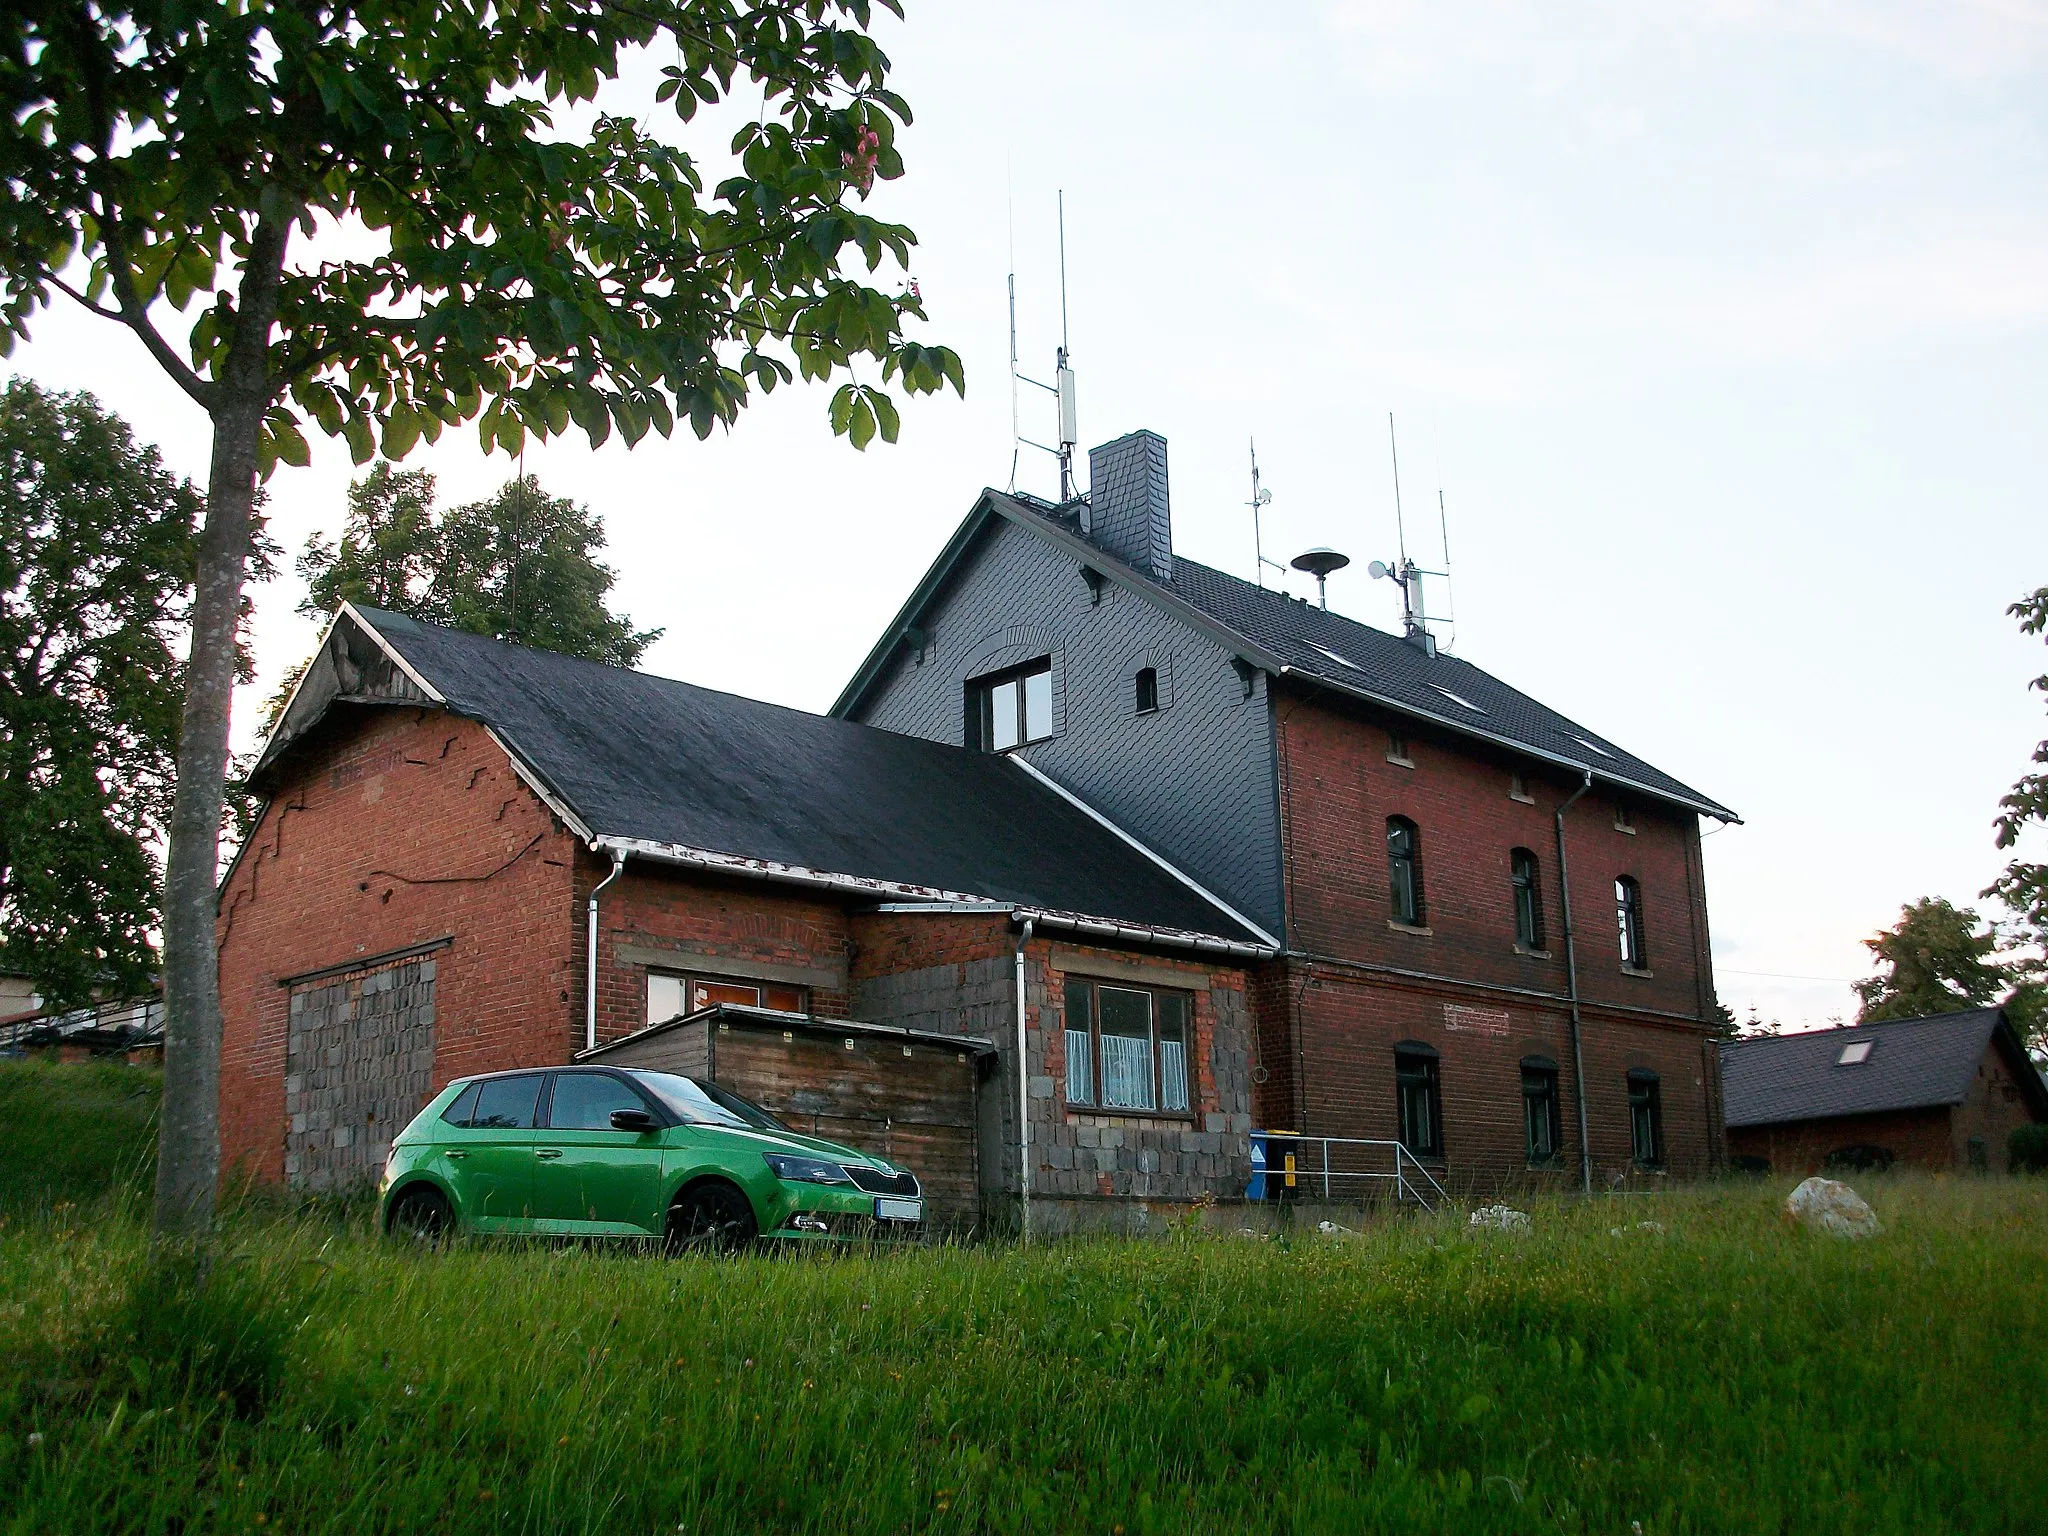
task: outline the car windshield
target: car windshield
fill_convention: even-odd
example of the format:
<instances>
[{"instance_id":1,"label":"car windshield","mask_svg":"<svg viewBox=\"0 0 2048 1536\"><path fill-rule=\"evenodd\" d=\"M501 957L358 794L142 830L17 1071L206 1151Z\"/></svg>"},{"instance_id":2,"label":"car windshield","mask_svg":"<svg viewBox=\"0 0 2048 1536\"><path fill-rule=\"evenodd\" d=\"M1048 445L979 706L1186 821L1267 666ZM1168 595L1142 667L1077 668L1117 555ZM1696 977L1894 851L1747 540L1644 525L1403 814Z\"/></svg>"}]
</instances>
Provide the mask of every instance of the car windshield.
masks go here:
<instances>
[{"instance_id":1,"label":"car windshield","mask_svg":"<svg viewBox=\"0 0 2048 1536\"><path fill-rule=\"evenodd\" d=\"M716 1085L673 1074L647 1071L634 1071L633 1076L687 1122L750 1129L786 1131L786 1127L771 1114L753 1103Z\"/></svg>"}]
</instances>

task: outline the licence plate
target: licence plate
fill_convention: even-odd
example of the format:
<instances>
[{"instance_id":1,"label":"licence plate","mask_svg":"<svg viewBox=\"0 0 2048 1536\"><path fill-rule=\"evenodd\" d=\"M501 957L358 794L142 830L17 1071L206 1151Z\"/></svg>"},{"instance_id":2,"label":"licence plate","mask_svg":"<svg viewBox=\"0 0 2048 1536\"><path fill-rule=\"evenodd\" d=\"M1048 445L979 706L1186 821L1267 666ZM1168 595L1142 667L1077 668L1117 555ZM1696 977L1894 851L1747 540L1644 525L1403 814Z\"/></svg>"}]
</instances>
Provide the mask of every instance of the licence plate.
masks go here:
<instances>
[{"instance_id":1,"label":"licence plate","mask_svg":"<svg viewBox=\"0 0 2048 1536\"><path fill-rule=\"evenodd\" d=\"M922 1200L917 1198L876 1197L874 1214L877 1220L888 1221L917 1222L922 1220Z\"/></svg>"}]
</instances>

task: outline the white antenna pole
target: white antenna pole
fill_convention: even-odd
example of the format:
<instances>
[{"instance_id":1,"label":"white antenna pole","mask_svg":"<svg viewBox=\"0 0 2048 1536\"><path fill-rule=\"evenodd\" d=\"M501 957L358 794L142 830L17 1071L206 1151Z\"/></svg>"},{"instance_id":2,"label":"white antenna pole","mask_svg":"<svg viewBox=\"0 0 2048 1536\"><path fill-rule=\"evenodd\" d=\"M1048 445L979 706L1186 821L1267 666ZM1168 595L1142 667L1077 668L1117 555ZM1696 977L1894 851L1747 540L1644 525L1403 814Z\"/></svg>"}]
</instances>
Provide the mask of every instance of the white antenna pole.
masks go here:
<instances>
[{"instance_id":1,"label":"white antenna pole","mask_svg":"<svg viewBox=\"0 0 2048 1536\"><path fill-rule=\"evenodd\" d=\"M1249 504L1253 513L1255 548L1255 582L1262 590L1264 569L1271 568L1281 572L1284 580L1285 567L1263 556L1261 521L1261 510L1272 501L1272 493L1262 487L1260 471L1256 459L1255 439L1249 441L1251 465L1252 496Z\"/></svg>"},{"instance_id":2,"label":"white antenna pole","mask_svg":"<svg viewBox=\"0 0 2048 1536\"><path fill-rule=\"evenodd\" d=\"M1404 630L1412 637L1421 627L1417 619L1419 572L1407 554L1405 546L1405 525L1402 508L1398 464L1398 447L1394 415L1390 410L1389 415L1390 448L1397 519L1397 532L1400 554L1400 580L1404 610Z\"/></svg>"},{"instance_id":3,"label":"white antenna pole","mask_svg":"<svg viewBox=\"0 0 2048 1536\"><path fill-rule=\"evenodd\" d=\"M1014 269L1008 279L1010 392L1011 396L1013 449L1012 464L1008 489L1013 495L1016 490L1016 482L1020 453L1021 426L1019 410L1017 332Z\"/></svg>"},{"instance_id":4,"label":"white antenna pole","mask_svg":"<svg viewBox=\"0 0 2048 1536\"><path fill-rule=\"evenodd\" d=\"M1062 503L1073 500L1076 494L1073 471L1077 434L1077 412L1074 375L1070 365L1070 352L1068 344L1068 314L1064 234L1064 189L1058 192L1058 239L1062 324L1062 340L1056 356L1055 390L1059 415L1059 439L1060 499Z\"/></svg>"}]
</instances>

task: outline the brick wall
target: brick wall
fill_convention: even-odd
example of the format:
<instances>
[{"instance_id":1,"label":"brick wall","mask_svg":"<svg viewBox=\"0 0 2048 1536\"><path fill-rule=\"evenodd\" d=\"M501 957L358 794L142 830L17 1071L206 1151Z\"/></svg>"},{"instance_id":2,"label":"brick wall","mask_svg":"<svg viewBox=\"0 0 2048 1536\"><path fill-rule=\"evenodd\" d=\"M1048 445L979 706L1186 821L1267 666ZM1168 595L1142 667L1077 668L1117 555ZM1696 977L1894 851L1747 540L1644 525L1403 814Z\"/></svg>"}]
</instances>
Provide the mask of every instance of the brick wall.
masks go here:
<instances>
[{"instance_id":1,"label":"brick wall","mask_svg":"<svg viewBox=\"0 0 2048 1536\"><path fill-rule=\"evenodd\" d=\"M1840 1117L1778 1125L1731 1128L1726 1135L1732 1157L1765 1159L1775 1173L1801 1175L1820 1173L1830 1152L1853 1146L1878 1146L1892 1151L1898 1166L1943 1171L1956 1167L1956 1142L1948 1106Z\"/></svg>"},{"instance_id":2,"label":"brick wall","mask_svg":"<svg viewBox=\"0 0 2048 1536\"><path fill-rule=\"evenodd\" d=\"M1950 1117L1956 1168L1973 1168L1970 1143L1974 1138L1981 1143L1984 1165L1991 1171L2009 1171L2008 1141L2012 1131L2035 1120L2015 1074L2015 1067L1994 1038L1963 1099ZM2035 1071L2029 1063L2023 1070Z\"/></svg>"},{"instance_id":3,"label":"brick wall","mask_svg":"<svg viewBox=\"0 0 2048 1536\"><path fill-rule=\"evenodd\" d=\"M646 977L651 968L799 984L807 990L812 1012L829 1017L848 1017L849 921L841 903L791 886L704 874L637 860L600 893L598 1019L600 1044L647 1025ZM611 872L610 860L579 849L576 873L576 912L580 932L590 891ZM585 947L578 946L579 985Z\"/></svg>"},{"instance_id":4,"label":"brick wall","mask_svg":"<svg viewBox=\"0 0 2048 1536\"><path fill-rule=\"evenodd\" d=\"M283 1176L288 1124L285 1083L292 992L280 979L361 962L451 935L454 941L435 955L431 1091L463 1073L560 1061L574 1048L580 982L571 887L574 840L515 775L505 755L478 725L433 710L362 712L301 749L222 891L218 931L224 1031L221 1116L224 1169L267 1180Z\"/></svg>"},{"instance_id":5,"label":"brick wall","mask_svg":"<svg viewBox=\"0 0 2048 1536\"><path fill-rule=\"evenodd\" d=\"M1566 1003L1567 981L1553 814L1576 787L1526 764L1320 694L1295 692L1278 699L1275 713L1293 961L1260 984L1263 1082L1257 1108L1265 1123L1318 1135L1395 1136L1393 1044L1412 1037L1440 1050L1448 1168L1456 1180L1480 1186L1555 1175L1526 1167L1519 1060L1531 1053L1559 1063L1568 1174L1575 1174L1578 1145ZM1702 1173L1715 1163L1720 1143L1701 1018L1712 998L1695 820L1595 789L1566 812L1582 1006L1588 1124L1597 1178L1632 1176L1626 1074L1632 1067L1658 1072L1669 1173ZM1398 815L1418 826L1425 911L1420 930L1392 923L1385 824ZM1542 891L1544 946L1534 951L1517 946L1509 860L1517 846L1535 853ZM1623 874L1639 880L1644 897L1647 975L1621 965L1614 883ZM1401 734L1406 762L1390 761L1390 730ZM1513 794L1515 772L1522 771L1524 798Z\"/></svg>"}]
</instances>

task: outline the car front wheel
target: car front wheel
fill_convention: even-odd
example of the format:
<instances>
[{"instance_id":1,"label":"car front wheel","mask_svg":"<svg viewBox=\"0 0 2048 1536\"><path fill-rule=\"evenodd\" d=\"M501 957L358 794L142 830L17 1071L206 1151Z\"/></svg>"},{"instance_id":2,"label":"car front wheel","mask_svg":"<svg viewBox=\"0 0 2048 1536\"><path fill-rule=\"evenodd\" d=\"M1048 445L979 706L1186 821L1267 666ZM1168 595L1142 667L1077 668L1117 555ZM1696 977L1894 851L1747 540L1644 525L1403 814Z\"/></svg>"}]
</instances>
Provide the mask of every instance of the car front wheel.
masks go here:
<instances>
[{"instance_id":1,"label":"car front wheel","mask_svg":"<svg viewBox=\"0 0 2048 1536\"><path fill-rule=\"evenodd\" d=\"M670 1253L693 1252L727 1253L739 1251L753 1242L759 1230L750 1202L739 1189L724 1183L704 1183L684 1191L669 1210L666 1228L667 1249Z\"/></svg>"},{"instance_id":2,"label":"car front wheel","mask_svg":"<svg viewBox=\"0 0 2048 1536\"><path fill-rule=\"evenodd\" d=\"M417 1186L401 1192L392 1205L387 1222L387 1230L392 1237L408 1239L423 1246L438 1243L449 1231L452 1214L444 1197L431 1187Z\"/></svg>"}]
</instances>

